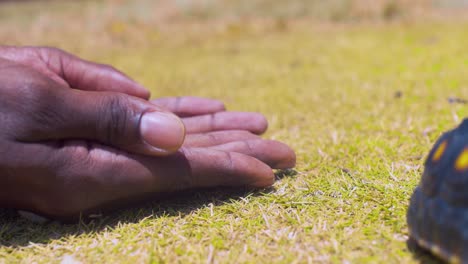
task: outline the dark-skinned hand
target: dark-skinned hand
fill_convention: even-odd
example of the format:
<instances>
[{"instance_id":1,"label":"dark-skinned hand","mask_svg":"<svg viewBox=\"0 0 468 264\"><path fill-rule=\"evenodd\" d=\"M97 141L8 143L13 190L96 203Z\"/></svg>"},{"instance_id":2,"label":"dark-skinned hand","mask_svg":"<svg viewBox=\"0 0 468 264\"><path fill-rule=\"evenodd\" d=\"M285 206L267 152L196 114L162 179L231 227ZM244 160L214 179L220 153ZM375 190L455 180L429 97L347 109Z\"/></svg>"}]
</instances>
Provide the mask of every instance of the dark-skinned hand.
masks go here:
<instances>
[{"instance_id":1,"label":"dark-skinned hand","mask_svg":"<svg viewBox=\"0 0 468 264\"><path fill-rule=\"evenodd\" d=\"M97 211L118 208L131 203L186 189L224 186L229 187L243 186L256 188L270 186L274 181L273 169L292 168L295 164L295 154L289 147L280 142L262 139L258 136L267 129L267 120L259 113L227 112L222 103L216 100L192 97L164 98L148 101L150 93L143 87L112 67L85 61L58 49L38 47L0 47L0 207L24 210L59 219L71 219Z\"/></svg>"}]
</instances>

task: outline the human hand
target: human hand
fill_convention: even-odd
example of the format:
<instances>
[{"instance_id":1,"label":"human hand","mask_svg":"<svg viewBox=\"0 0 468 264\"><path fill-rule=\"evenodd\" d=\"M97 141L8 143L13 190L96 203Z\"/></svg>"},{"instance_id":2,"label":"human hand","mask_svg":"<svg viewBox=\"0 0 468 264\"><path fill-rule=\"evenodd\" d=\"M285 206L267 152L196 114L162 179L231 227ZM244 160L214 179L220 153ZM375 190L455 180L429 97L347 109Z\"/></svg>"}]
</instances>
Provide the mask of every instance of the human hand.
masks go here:
<instances>
[{"instance_id":1,"label":"human hand","mask_svg":"<svg viewBox=\"0 0 468 264\"><path fill-rule=\"evenodd\" d=\"M193 97L170 97L166 98L160 98L150 101L172 112L181 117L187 132L183 147L199 147L243 153L254 157L268 164L271 168L280 169L292 168L295 164L295 153L287 146L282 143L275 141L262 139L259 135L264 133L267 129L268 123L264 116L258 113L250 112L231 112L225 111L225 107L223 103L217 100Z\"/></svg>"},{"instance_id":2,"label":"human hand","mask_svg":"<svg viewBox=\"0 0 468 264\"><path fill-rule=\"evenodd\" d=\"M176 107L170 105L171 99L161 99L151 102L145 100L150 93L120 73L108 67L82 61L74 57L70 60L53 57L62 51L46 49L51 58L43 54L40 62L33 59L35 55L21 55L22 49L8 48L0 51L0 72L0 119L2 123L0 138L0 206L27 210L54 218L71 218L106 208L116 208L129 202L144 199L158 194L192 188L222 186L240 186L263 187L273 184L274 178L271 168L286 168L294 166L295 159L294 152L283 143L263 140L249 132L262 133L266 128L266 121L260 114L246 113L220 112L225 108L219 102L207 100L199 107L193 107L205 99L183 98ZM177 118L172 120L173 128L168 125L154 129L150 126L142 129L142 117L145 113L152 112L170 115L157 104L163 105L183 118L188 134L183 146L175 153L184 140L184 131Z\"/></svg>"}]
</instances>

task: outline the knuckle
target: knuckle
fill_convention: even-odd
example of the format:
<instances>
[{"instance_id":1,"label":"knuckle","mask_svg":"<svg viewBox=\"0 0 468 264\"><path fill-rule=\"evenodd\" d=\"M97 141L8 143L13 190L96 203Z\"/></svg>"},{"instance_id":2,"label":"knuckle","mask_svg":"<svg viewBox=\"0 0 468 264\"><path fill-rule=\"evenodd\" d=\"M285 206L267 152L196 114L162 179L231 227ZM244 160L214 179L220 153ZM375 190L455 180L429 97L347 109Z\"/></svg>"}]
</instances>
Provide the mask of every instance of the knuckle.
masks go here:
<instances>
[{"instance_id":1,"label":"knuckle","mask_svg":"<svg viewBox=\"0 0 468 264\"><path fill-rule=\"evenodd\" d=\"M223 155L223 160L222 165L224 172L223 179L224 177L224 183L228 186L235 185L237 180L237 169L236 160L232 153L230 152L222 152L224 156Z\"/></svg>"},{"instance_id":2,"label":"knuckle","mask_svg":"<svg viewBox=\"0 0 468 264\"><path fill-rule=\"evenodd\" d=\"M25 68L15 68L12 76L17 76L18 74L23 77L18 80L7 79L1 87L3 90L3 96L0 100L3 113L11 112L10 116L15 116L14 120L11 118L13 124L19 124L11 127L16 133L15 137L19 139L32 139L41 136L43 132L47 130L47 126L54 126L64 118L65 113L58 111L53 111L63 103L61 99L60 89L55 89L53 81L44 78L36 72ZM9 74L8 69L4 74ZM14 82L14 85L10 85L10 82Z\"/></svg>"},{"instance_id":3,"label":"knuckle","mask_svg":"<svg viewBox=\"0 0 468 264\"><path fill-rule=\"evenodd\" d=\"M217 128L217 113L212 113L208 115L208 116L209 121L208 126L210 130L216 130Z\"/></svg>"},{"instance_id":4,"label":"knuckle","mask_svg":"<svg viewBox=\"0 0 468 264\"><path fill-rule=\"evenodd\" d=\"M34 124L45 125L49 124L53 124L57 122L60 115L57 111L52 111L53 107L59 104L59 100L57 94L53 91L47 88L46 84L36 81L26 81L19 89L24 101L28 103L23 105L23 110L27 112L25 117L29 117Z\"/></svg>"},{"instance_id":5,"label":"knuckle","mask_svg":"<svg viewBox=\"0 0 468 264\"><path fill-rule=\"evenodd\" d=\"M253 144L253 141L252 141L246 140L248 141L242 141L247 152L247 153L252 154L256 153L255 152Z\"/></svg>"},{"instance_id":6,"label":"knuckle","mask_svg":"<svg viewBox=\"0 0 468 264\"><path fill-rule=\"evenodd\" d=\"M51 92L46 89L32 89L30 95L29 93L28 107L27 111L29 112L26 116L30 119L29 122L32 136L37 132L36 136L40 136L47 132L50 128L59 124L63 124L67 122L67 118L65 113L61 111L57 111L56 109L60 109L59 105L61 104L57 94L53 95Z\"/></svg>"},{"instance_id":7,"label":"knuckle","mask_svg":"<svg viewBox=\"0 0 468 264\"><path fill-rule=\"evenodd\" d=\"M172 101L173 106L172 106L175 111L175 112L179 112L181 108L182 102L184 99L184 97L177 96L179 97L174 98Z\"/></svg>"},{"instance_id":8,"label":"knuckle","mask_svg":"<svg viewBox=\"0 0 468 264\"><path fill-rule=\"evenodd\" d=\"M122 135L127 132L130 127L129 121L132 114L129 106L130 104L128 98L122 95L118 94L114 94L106 97L105 101L102 105L101 116L103 122L99 122L98 134L101 134L100 138L107 142L115 142L120 139L122 139Z\"/></svg>"},{"instance_id":9,"label":"knuckle","mask_svg":"<svg viewBox=\"0 0 468 264\"><path fill-rule=\"evenodd\" d=\"M220 111L225 111L226 110L226 106L224 102L218 101L217 101L219 105L220 106L218 106Z\"/></svg>"},{"instance_id":10,"label":"knuckle","mask_svg":"<svg viewBox=\"0 0 468 264\"><path fill-rule=\"evenodd\" d=\"M242 130L238 132L240 137L242 138L246 138L248 139L252 138L252 139L256 138L260 137L259 136L252 133L248 131Z\"/></svg>"},{"instance_id":11,"label":"knuckle","mask_svg":"<svg viewBox=\"0 0 468 264\"><path fill-rule=\"evenodd\" d=\"M231 172L235 171L236 166L235 165L234 159L231 152L223 152L224 154L224 162L225 160L224 167L225 167L227 171Z\"/></svg>"},{"instance_id":12,"label":"knuckle","mask_svg":"<svg viewBox=\"0 0 468 264\"><path fill-rule=\"evenodd\" d=\"M42 89L31 89L28 97L30 105L30 109L29 109L32 113L31 117L33 117L37 122L42 123L51 123L46 121L51 119L53 115L53 111L51 111L51 106L55 105L54 98L46 91Z\"/></svg>"},{"instance_id":13,"label":"knuckle","mask_svg":"<svg viewBox=\"0 0 468 264\"><path fill-rule=\"evenodd\" d=\"M48 215L56 217L70 217L79 215L82 211L86 209L88 201L88 195L85 190L90 186L86 186L87 182L85 176L87 169L83 170L83 168L93 168L89 161L87 148L78 144L71 143L71 145L63 148L51 161L52 174L54 175L54 182L50 192L47 193L43 199L37 199L41 202L40 210Z\"/></svg>"},{"instance_id":14,"label":"knuckle","mask_svg":"<svg viewBox=\"0 0 468 264\"><path fill-rule=\"evenodd\" d=\"M49 159L49 164L54 180L47 193L41 199L37 199L40 204L40 211L51 216L61 218L70 218L79 216L100 204L105 199L102 194L108 183L112 182L112 178L123 171L122 164L113 160L114 156L105 152L94 151L99 144L81 140L68 141L55 155ZM108 164L108 166L101 166L104 159Z\"/></svg>"},{"instance_id":15,"label":"knuckle","mask_svg":"<svg viewBox=\"0 0 468 264\"><path fill-rule=\"evenodd\" d=\"M26 68L17 68L13 70L12 74L19 75L23 77L19 80L15 80L14 91L13 90L15 96L20 97L29 104L30 103L34 106L44 106L51 103L50 102L54 97L55 93L54 88L55 87L53 81L43 77L42 75L36 72Z\"/></svg>"},{"instance_id":16,"label":"knuckle","mask_svg":"<svg viewBox=\"0 0 468 264\"><path fill-rule=\"evenodd\" d=\"M43 46L38 48L43 51L45 53L49 55L56 54L65 54L66 52L61 49L54 47L47 46Z\"/></svg>"},{"instance_id":17,"label":"knuckle","mask_svg":"<svg viewBox=\"0 0 468 264\"><path fill-rule=\"evenodd\" d=\"M34 53L45 62L48 64L53 60L59 60L64 56L68 54L68 53L56 47L42 46L43 47L31 48Z\"/></svg>"},{"instance_id":18,"label":"knuckle","mask_svg":"<svg viewBox=\"0 0 468 264\"><path fill-rule=\"evenodd\" d=\"M208 142L213 143L211 144L216 144L222 141L222 137L221 139L220 136L214 133L209 133L205 134L206 137Z\"/></svg>"}]
</instances>

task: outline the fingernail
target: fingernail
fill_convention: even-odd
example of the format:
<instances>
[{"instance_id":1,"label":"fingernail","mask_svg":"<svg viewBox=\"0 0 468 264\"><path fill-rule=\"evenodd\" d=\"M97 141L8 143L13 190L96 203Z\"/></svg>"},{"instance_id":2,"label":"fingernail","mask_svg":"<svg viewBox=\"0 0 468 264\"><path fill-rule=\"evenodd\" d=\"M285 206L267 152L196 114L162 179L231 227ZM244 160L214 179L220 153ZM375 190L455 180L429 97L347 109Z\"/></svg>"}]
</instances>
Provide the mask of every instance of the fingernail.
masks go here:
<instances>
[{"instance_id":1,"label":"fingernail","mask_svg":"<svg viewBox=\"0 0 468 264\"><path fill-rule=\"evenodd\" d=\"M148 112L143 115L140 126L140 132L144 141L155 148L165 152L174 152L182 145L185 135L185 128L182 122L178 117L171 113L163 112Z\"/></svg>"}]
</instances>

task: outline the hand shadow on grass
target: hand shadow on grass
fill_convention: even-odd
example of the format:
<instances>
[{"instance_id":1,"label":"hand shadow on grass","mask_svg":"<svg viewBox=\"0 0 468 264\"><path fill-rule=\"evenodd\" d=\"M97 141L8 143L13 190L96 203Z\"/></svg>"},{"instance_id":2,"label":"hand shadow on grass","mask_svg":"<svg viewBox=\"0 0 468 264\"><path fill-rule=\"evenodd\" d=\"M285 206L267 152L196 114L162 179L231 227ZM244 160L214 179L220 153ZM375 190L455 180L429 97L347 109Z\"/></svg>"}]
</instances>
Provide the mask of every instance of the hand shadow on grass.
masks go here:
<instances>
[{"instance_id":1,"label":"hand shadow on grass","mask_svg":"<svg viewBox=\"0 0 468 264\"><path fill-rule=\"evenodd\" d=\"M152 218L158 218L164 216L185 216L198 209L210 206L216 206L228 203L234 203L239 200L254 196L260 196L276 191L273 187L255 191L237 188L221 188L206 190L200 190L183 192L172 195L166 198L137 206L130 209L118 210L101 217L92 219L88 221L82 221L72 224L65 224L55 221L50 222L43 224L34 223L19 216L15 210L0 209L0 247L10 247L15 248L24 247L34 243L45 244L70 235L77 236L90 233L98 233L109 228L111 229L122 223L137 223L145 219ZM277 179L294 176L298 173L293 170L286 170L275 173Z\"/></svg>"},{"instance_id":2,"label":"hand shadow on grass","mask_svg":"<svg viewBox=\"0 0 468 264\"><path fill-rule=\"evenodd\" d=\"M410 237L407 241L407 247L409 251L413 254L413 258L417 261L422 264L441 264L446 263L434 255L433 255L428 251L422 248L418 245L416 241L411 238Z\"/></svg>"}]
</instances>

